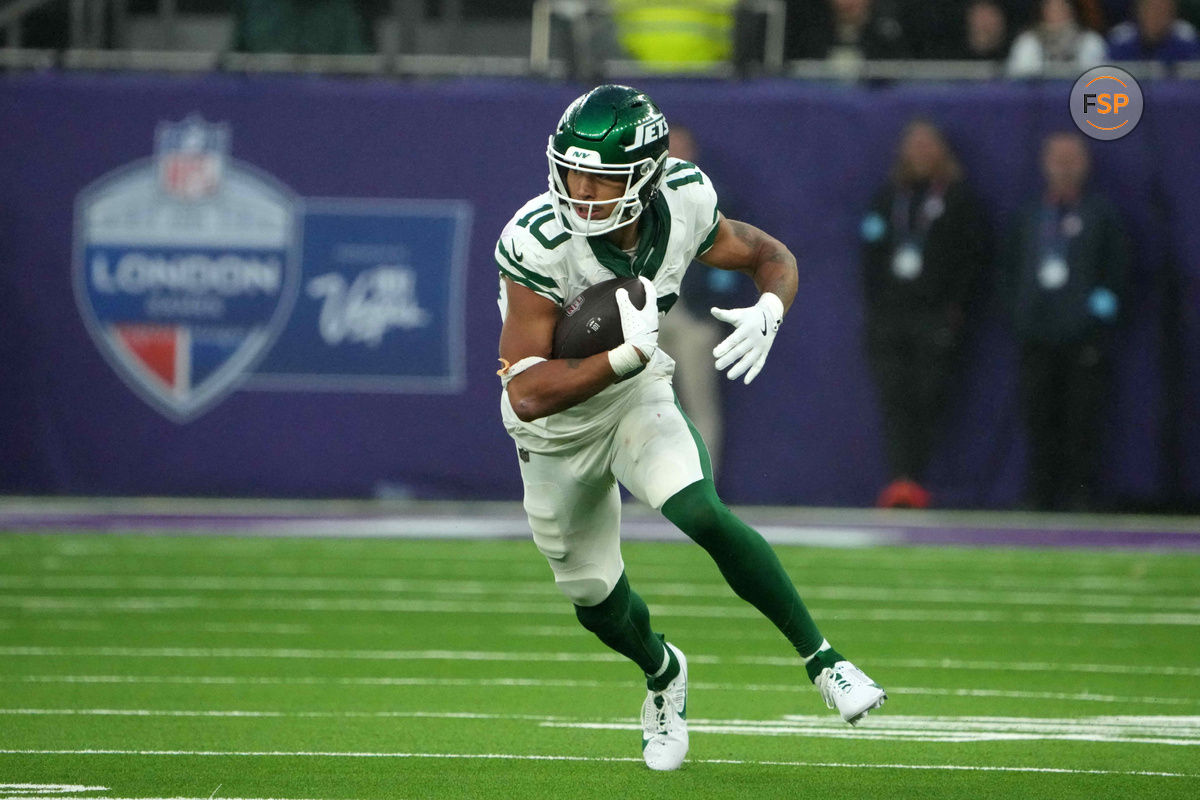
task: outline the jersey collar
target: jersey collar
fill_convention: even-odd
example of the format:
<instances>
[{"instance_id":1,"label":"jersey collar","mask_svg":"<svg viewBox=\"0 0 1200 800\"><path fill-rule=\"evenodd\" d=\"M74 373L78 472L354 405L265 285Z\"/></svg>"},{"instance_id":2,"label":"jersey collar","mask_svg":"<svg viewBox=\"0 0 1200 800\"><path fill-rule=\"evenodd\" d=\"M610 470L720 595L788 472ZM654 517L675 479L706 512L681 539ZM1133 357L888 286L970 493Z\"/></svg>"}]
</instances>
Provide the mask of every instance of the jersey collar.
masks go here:
<instances>
[{"instance_id":1,"label":"jersey collar","mask_svg":"<svg viewBox=\"0 0 1200 800\"><path fill-rule=\"evenodd\" d=\"M666 254L671 228L671 215L665 199L659 192L640 216L637 223L639 235L636 253L632 260L618 247L602 235L587 238L593 254L603 267L621 277L632 277L643 275L652 280L661 267Z\"/></svg>"}]
</instances>

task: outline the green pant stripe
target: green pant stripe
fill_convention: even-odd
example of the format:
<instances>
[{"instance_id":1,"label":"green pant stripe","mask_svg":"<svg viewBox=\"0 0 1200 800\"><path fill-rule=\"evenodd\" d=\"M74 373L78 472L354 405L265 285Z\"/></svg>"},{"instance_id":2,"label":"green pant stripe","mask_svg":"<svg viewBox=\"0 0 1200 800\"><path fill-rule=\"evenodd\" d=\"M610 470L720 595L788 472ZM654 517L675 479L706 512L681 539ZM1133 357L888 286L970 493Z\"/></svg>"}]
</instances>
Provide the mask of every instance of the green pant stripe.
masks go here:
<instances>
[{"instance_id":1,"label":"green pant stripe","mask_svg":"<svg viewBox=\"0 0 1200 800\"><path fill-rule=\"evenodd\" d=\"M711 463L711 458L702 437L690 419L683 410L676 393L675 398L675 404L680 413L687 425L697 448L704 478L713 482L714 478Z\"/></svg>"}]
</instances>

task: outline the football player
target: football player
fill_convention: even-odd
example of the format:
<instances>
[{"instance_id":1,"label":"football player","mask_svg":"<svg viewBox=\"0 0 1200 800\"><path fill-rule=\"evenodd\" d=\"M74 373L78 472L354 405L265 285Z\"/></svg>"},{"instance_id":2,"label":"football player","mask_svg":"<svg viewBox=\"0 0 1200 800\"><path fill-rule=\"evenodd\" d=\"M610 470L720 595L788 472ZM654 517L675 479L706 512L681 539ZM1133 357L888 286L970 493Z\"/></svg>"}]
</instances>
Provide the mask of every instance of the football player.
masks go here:
<instances>
[{"instance_id":1,"label":"football player","mask_svg":"<svg viewBox=\"0 0 1200 800\"><path fill-rule=\"evenodd\" d=\"M652 770L677 769L686 755L687 663L683 651L652 630L647 607L627 581L619 545L620 497L617 482L662 514L708 552L733 590L769 618L794 646L828 706L852 724L883 703L887 694L825 641L771 547L723 504L716 494L705 446L677 405L671 383L673 360L657 346L658 319L675 301L685 269L695 258L716 269L739 270L751 276L762 296L753 307L711 310L733 330L714 350L715 368L748 384L760 373L797 286L796 259L779 241L748 224L723 217L711 182L695 164L668 157L668 126L663 114L647 95L627 86L603 85L571 102L548 141L549 190L525 204L504 228L494 252L500 273L502 417L516 445L524 487L524 505L537 547L548 560L559 589L573 602L579 623L644 671L648 690L642 710L644 760ZM647 296L639 310L623 288L616 293L624 342L611 350L582 359L551 359L553 335L561 307L589 286L617 276L639 277Z\"/></svg>"}]
</instances>

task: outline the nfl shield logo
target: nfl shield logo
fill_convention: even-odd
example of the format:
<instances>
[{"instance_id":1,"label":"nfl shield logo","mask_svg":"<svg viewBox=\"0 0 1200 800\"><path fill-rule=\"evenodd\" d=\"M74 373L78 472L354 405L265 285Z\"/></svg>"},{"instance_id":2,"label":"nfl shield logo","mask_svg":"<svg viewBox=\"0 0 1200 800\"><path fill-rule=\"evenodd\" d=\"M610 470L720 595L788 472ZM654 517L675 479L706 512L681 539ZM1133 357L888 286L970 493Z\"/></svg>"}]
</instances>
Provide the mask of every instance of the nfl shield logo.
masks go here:
<instances>
[{"instance_id":1,"label":"nfl shield logo","mask_svg":"<svg viewBox=\"0 0 1200 800\"><path fill-rule=\"evenodd\" d=\"M220 184L229 150L229 131L227 125L205 123L202 118L193 115L178 123L160 122L155 135L155 153L161 184L168 195L184 200L197 200L214 193Z\"/></svg>"},{"instance_id":2,"label":"nfl shield logo","mask_svg":"<svg viewBox=\"0 0 1200 800\"><path fill-rule=\"evenodd\" d=\"M74 280L76 298L88 330L113 368L142 398L176 422L184 422L205 411L233 390L269 347L290 313L298 290L299 268L296 253L295 197L285 187L229 158L229 126L207 123L196 115L177 123L161 122L156 133L156 157L125 166L95 181L77 199Z\"/></svg>"}]
</instances>

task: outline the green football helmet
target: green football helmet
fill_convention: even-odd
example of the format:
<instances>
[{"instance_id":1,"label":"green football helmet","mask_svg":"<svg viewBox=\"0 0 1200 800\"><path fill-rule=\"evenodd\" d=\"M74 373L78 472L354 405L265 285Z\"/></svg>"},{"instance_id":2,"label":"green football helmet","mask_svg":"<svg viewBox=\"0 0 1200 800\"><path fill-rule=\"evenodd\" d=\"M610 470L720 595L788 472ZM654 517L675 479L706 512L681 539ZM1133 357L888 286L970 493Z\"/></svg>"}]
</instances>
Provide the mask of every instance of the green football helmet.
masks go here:
<instances>
[{"instance_id":1,"label":"green football helmet","mask_svg":"<svg viewBox=\"0 0 1200 800\"><path fill-rule=\"evenodd\" d=\"M632 223L648 205L659 188L668 151L669 133L664 115L647 95L630 87L610 84L600 86L576 99L565 111L549 141L547 152L549 163L549 188L570 234L582 236L600 235ZM572 199L567 187L567 175L572 170L609 178L624 179L624 193L615 200L587 201ZM603 219L592 219L596 206L613 205L612 211Z\"/></svg>"}]
</instances>

